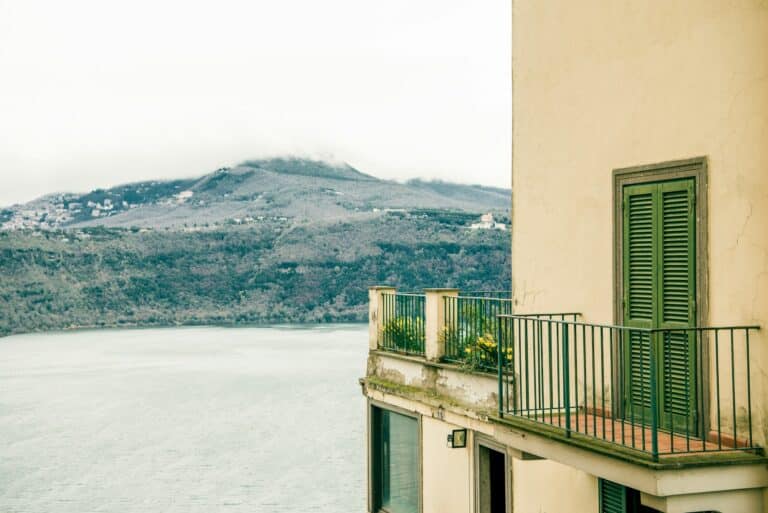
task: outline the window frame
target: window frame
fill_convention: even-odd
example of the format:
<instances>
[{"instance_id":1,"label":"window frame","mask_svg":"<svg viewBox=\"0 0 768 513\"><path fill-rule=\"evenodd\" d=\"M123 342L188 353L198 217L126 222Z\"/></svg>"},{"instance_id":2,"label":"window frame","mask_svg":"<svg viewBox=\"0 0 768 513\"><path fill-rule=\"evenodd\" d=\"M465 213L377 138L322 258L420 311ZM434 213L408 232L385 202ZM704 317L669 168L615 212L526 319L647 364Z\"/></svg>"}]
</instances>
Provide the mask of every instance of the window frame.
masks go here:
<instances>
[{"instance_id":1,"label":"window frame","mask_svg":"<svg viewBox=\"0 0 768 513\"><path fill-rule=\"evenodd\" d=\"M613 320L615 325L623 325L623 277L623 194L624 186L687 178L694 178L695 211L696 215L695 244L695 255L696 267L695 274L696 326L707 326L709 313L708 302L708 163L706 155L687 159L667 161L645 165L620 168L612 170L613 192L613 264L612 268L613 280ZM621 377L616 372L613 381L611 402L617 414L623 415L623 385ZM701 364L697 371L703 390L708 390L709 382L709 344L703 344L701 348L702 353ZM698 412L700 435L706 434L710 427L710 413L709 396L702 397L702 411ZM622 364L618 351L614 348L611 364L618 370Z\"/></svg>"},{"instance_id":2,"label":"window frame","mask_svg":"<svg viewBox=\"0 0 768 513\"><path fill-rule=\"evenodd\" d=\"M422 415L417 412L412 411L373 399L368 399L367 411L367 437L367 508L370 513L390 513L386 510L380 508L378 495L382 492L376 489L378 485L377 469L374 468L375 457L374 438L375 429L374 424L375 418L374 409L384 410L415 419L417 423L417 432L418 442L417 446L418 478L418 512L423 513L423 463L422 459L423 447Z\"/></svg>"}]
</instances>

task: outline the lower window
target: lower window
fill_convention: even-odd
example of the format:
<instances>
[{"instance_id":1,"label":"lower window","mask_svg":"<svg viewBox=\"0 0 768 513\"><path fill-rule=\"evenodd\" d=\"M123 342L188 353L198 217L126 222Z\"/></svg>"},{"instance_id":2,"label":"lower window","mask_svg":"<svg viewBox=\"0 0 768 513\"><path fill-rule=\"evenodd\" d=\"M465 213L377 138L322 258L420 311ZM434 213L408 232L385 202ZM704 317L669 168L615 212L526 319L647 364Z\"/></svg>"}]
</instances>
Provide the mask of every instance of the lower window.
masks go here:
<instances>
[{"instance_id":1,"label":"lower window","mask_svg":"<svg viewBox=\"0 0 768 513\"><path fill-rule=\"evenodd\" d=\"M373 406L371 424L371 470L373 510L391 513L418 513L420 488L419 469L419 428L417 418Z\"/></svg>"},{"instance_id":2,"label":"lower window","mask_svg":"<svg viewBox=\"0 0 768 513\"><path fill-rule=\"evenodd\" d=\"M599 479L600 513L659 513L658 510L642 505L640 499L640 493L636 490L605 479Z\"/></svg>"}]
</instances>

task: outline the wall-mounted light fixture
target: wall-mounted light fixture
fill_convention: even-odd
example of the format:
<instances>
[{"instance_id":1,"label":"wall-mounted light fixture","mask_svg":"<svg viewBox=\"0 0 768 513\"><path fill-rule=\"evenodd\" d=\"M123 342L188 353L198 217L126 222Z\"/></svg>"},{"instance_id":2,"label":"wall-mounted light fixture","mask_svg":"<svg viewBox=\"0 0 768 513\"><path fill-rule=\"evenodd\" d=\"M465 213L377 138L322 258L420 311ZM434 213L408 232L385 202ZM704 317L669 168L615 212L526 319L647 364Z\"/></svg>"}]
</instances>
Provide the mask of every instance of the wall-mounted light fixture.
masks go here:
<instances>
[{"instance_id":1,"label":"wall-mounted light fixture","mask_svg":"<svg viewBox=\"0 0 768 513\"><path fill-rule=\"evenodd\" d=\"M451 434L447 435L447 445L452 448L466 448L466 441L467 429L457 429L453 430Z\"/></svg>"}]
</instances>

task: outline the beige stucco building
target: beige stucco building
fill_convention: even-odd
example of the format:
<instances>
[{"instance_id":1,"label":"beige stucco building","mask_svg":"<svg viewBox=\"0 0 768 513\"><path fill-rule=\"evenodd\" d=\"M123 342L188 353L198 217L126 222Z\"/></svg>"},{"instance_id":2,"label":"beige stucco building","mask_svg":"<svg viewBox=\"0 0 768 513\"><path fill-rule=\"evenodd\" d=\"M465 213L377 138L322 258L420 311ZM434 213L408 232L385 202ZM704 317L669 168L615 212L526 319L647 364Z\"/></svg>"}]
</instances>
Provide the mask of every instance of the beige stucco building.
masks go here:
<instances>
[{"instance_id":1,"label":"beige stucco building","mask_svg":"<svg viewBox=\"0 0 768 513\"><path fill-rule=\"evenodd\" d=\"M420 294L401 294L387 286L370 289L370 351L367 376L360 381L368 404L369 511L441 513L464 512L768 512L768 464L764 450L768 437L768 5L764 1L513 1L513 195L511 295L432 289Z\"/></svg>"}]
</instances>

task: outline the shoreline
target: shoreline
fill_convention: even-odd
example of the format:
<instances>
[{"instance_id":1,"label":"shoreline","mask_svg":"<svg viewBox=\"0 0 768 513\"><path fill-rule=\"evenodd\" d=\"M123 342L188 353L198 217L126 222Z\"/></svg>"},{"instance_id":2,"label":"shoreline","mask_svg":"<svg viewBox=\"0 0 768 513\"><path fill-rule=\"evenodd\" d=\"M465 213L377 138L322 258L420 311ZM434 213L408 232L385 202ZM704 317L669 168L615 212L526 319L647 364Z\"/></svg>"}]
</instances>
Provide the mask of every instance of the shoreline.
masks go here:
<instances>
[{"instance_id":1,"label":"shoreline","mask_svg":"<svg viewBox=\"0 0 768 513\"><path fill-rule=\"evenodd\" d=\"M340 321L331 322L317 321L294 322L286 321L251 322L246 323L230 322L202 322L186 323L182 322L176 323L128 323L96 325L73 325L59 328L32 330L18 331L0 334L0 340L13 336L41 334L49 334L106 330L131 330L154 329L179 328L212 327L236 329L245 328L276 328L309 329L326 326L355 326L366 325L367 321Z\"/></svg>"}]
</instances>

